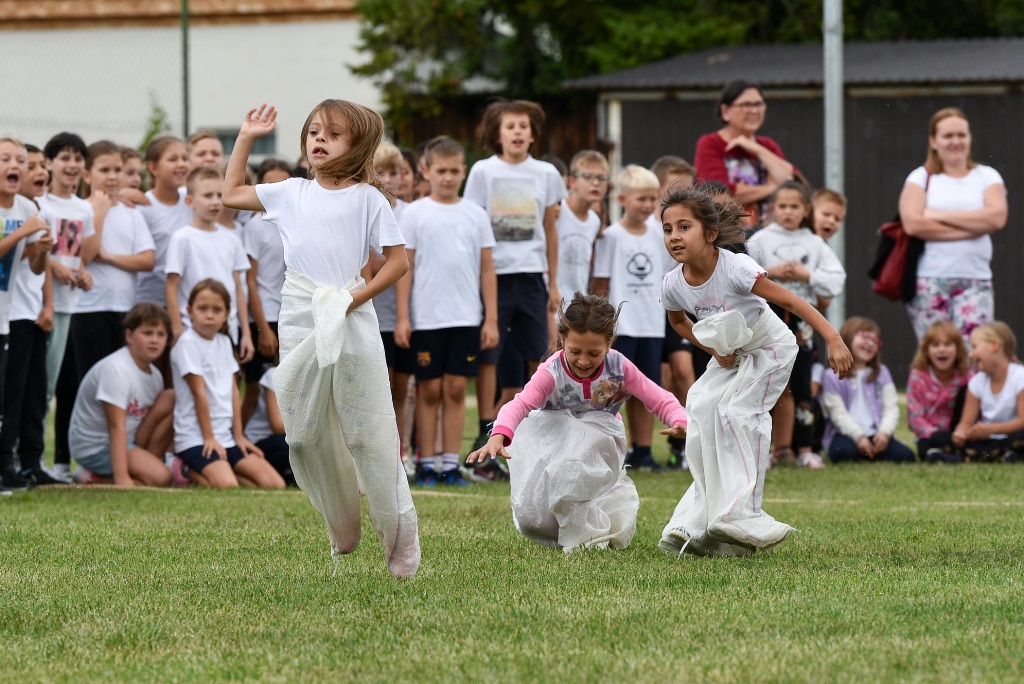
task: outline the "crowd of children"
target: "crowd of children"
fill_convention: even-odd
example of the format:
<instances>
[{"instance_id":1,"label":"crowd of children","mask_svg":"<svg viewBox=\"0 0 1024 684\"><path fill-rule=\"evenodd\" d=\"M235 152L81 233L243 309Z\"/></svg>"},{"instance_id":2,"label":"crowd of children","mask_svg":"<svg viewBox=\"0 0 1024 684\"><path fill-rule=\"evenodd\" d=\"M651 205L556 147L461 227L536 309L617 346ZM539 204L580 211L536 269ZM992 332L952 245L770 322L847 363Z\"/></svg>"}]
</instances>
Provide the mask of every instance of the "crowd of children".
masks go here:
<instances>
[{"instance_id":1,"label":"crowd of children","mask_svg":"<svg viewBox=\"0 0 1024 684\"><path fill-rule=\"evenodd\" d=\"M854 316L837 333L821 315L845 286L846 271L827 243L846 216L845 197L794 178L777 184L765 202L770 220L755 227L721 182L702 180L682 157L664 155L647 168L630 164L615 179L603 153L582 149L567 164L530 155L545 120L541 107L527 101L493 102L482 114L477 141L494 154L469 165L462 144L441 135L415 153L381 141L380 115L352 104L329 99L312 112L302 131L302 168L269 158L251 175L247 157L253 140L274 130L276 110L265 107L250 111L229 160L215 134L201 131L186 141L167 135L151 140L144 153L62 132L40 148L0 138L0 385L0 492L61 483L283 487L297 481L325 516L335 554L352 550L359 535L352 522L354 482L337 484L356 471L395 574L411 574L419 563L415 519L405 474L418 486L466 486L473 480L511 479L515 524L527 537L555 546L626 546L635 529L636 493L623 468L660 470L652 452L654 414L669 426L670 467L690 468L695 479L664 533L662 547L679 552L734 554L773 546L790 530L760 509L764 471L775 464L822 468L829 461L1024 461L1024 376L1013 333L1001 322L982 325L966 341L949 322L934 323L922 337L907 386L908 425L918 438L917 451L893 438L900 418L896 383L881 360L882 332L872 320ZM370 445L351 416L379 402L388 427ZM462 448L468 389L475 377L479 435L466 457ZM54 465L43 466L44 426L51 397L56 399ZM312 423L346 435L343 448L311 430ZM815 332L827 343L829 370L816 362ZM348 455L327 467L318 459L333 447ZM617 222L607 220L610 191L623 211ZM396 495L390 472L396 462L403 476ZM397 462L379 455L393 440ZM757 475L739 486L735 468ZM624 406L627 429L615 418Z\"/></svg>"}]
</instances>

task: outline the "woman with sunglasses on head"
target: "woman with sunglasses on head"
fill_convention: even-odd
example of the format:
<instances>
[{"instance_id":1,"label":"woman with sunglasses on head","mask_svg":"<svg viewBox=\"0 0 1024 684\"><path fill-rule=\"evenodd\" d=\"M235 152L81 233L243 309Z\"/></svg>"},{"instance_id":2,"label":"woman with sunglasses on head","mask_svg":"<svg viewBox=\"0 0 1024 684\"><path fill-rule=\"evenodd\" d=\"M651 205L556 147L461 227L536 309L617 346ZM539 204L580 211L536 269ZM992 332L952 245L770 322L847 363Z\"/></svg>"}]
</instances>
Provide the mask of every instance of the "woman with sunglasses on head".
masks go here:
<instances>
[{"instance_id":1,"label":"woman with sunglasses on head","mask_svg":"<svg viewBox=\"0 0 1024 684\"><path fill-rule=\"evenodd\" d=\"M716 105L716 113L725 126L698 139L694 159L697 176L702 181L718 181L725 184L736 201L751 215L747 220L750 228L760 227L766 208L766 202L778 185L795 177L797 170L785 157L779 145L769 137L756 134L765 120L766 102L759 86L743 80L735 80L725 86Z\"/></svg>"}]
</instances>

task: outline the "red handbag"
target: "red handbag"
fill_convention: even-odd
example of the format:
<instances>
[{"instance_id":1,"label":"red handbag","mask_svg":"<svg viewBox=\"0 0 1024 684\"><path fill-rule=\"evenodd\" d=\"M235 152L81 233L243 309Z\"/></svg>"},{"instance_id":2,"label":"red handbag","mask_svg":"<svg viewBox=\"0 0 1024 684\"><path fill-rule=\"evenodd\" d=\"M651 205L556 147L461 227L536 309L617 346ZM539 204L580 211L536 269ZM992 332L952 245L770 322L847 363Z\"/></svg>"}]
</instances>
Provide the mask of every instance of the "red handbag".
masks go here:
<instances>
[{"instance_id":1,"label":"red handbag","mask_svg":"<svg viewBox=\"0 0 1024 684\"><path fill-rule=\"evenodd\" d=\"M879 229L880 239L874 264L869 271L869 276L873 279L872 291L890 300L908 302L912 300L916 291L916 277L918 261L924 250L924 241L907 234L898 216L894 221L883 224ZM925 183L925 193L930 183L930 172Z\"/></svg>"}]
</instances>

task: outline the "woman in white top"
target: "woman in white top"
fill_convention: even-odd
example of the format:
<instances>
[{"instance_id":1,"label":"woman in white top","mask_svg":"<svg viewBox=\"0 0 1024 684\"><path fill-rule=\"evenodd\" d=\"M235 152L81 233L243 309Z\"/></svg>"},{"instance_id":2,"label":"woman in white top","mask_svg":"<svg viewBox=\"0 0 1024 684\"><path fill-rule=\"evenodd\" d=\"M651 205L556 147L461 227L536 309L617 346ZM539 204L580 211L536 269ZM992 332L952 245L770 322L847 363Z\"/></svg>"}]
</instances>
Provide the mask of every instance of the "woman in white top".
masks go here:
<instances>
[{"instance_id":1,"label":"woman in white top","mask_svg":"<svg viewBox=\"0 0 1024 684\"><path fill-rule=\"evenodd\" d=\"M925 248L917 267L916 295L907 306L918 341L933 322L951 319L966 339L975 327L993 320L994 304L991 267L992 245L990 235L1004 227L1007 219L1007 205L1005 185L999 173L990 167L975 163L971 158L971 134L967 118L958 108L944 108L931 118L928 156L924 165L914 170L908 177L900 197L899 208L901 220L907 233L925 241Z\"/></svg>"}]
</instances>

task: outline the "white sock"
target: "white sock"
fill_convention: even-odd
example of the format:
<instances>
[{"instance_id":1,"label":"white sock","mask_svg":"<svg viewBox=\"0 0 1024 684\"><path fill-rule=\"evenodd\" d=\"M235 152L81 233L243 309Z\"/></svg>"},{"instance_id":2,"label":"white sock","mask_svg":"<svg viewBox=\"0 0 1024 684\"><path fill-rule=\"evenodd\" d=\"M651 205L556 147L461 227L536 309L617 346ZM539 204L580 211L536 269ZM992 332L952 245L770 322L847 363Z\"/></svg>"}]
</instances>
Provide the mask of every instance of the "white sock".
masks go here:
<instances>
[{"instance_id":1,"label":"white sock","mask_svg":"<svg viewBox=\"0 0 1024 684\"><path fill-rule=\"evenodd\" d=\"M457 468L460 464L460 457L458 453L446 452L440 455L443 463L442 472L445 472Z\"/></svg>"}]
</instances>

